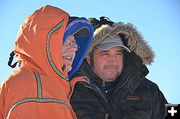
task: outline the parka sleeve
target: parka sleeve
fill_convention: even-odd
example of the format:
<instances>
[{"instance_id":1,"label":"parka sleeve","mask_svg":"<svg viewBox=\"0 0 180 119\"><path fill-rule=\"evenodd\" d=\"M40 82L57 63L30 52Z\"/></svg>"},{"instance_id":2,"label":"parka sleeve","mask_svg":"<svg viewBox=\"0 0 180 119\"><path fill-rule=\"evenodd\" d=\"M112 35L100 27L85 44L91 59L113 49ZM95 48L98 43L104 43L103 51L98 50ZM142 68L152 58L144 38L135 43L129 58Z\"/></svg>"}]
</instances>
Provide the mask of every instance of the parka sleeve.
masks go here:
<instances>
[{"instance_id":1,"label":"parka sleeve","mask_svg":"<svg viewBox=\"0 0 180 119\"><path fill-rule=\"evenodd\" d=\"M165 119L165 104L167 104L168 103L163 94L156 84L155 83L155 88L156 86L155 91L154 89L152 96L153 94L152 100L153 98L152 102L153 100L152 105L153 103L152 112L153 112L152 115L152 119Z\"/></svg>"}]
</instances>

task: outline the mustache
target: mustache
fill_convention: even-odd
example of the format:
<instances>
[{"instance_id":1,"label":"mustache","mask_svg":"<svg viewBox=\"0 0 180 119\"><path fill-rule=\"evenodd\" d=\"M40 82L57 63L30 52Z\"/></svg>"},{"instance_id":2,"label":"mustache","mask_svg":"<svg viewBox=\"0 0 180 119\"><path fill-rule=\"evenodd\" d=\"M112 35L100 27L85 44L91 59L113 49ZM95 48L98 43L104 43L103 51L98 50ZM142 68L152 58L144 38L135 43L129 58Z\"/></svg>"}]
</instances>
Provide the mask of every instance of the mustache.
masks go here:
<instances>
[{"instance_id":1,"label":"mustache","mask_svg":"<svg viewBox=\"0 0 180 119\"><path fill-rule=\"evenodd\" d=\"M104 68L111 68L118 69L120 67L116 65L112 66L113 65L109 66L104 66Z\"/></svg>"}]
</instances>

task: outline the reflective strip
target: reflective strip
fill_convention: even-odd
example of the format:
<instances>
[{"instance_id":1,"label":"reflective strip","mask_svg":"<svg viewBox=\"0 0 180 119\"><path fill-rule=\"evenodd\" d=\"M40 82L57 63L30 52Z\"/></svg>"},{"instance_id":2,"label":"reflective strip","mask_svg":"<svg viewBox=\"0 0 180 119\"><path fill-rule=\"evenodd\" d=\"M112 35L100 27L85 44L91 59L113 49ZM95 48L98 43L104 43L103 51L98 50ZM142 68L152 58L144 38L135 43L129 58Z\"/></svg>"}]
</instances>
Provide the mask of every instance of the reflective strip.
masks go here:
<instances>
[{"instance_id":1,"label":"reflective strip","mask_svg":"<svg viewBox=\"0 0 180 119\"><path fill-rule=\"evenodd\" d=\"M64 104L69 107L67 108L71 108L70 107L67 102L55 99L45 98L28 98L23 100L22 100L14 104L9 111L7 116L6 119L9 119L10 114L14 108L23 103L30 102L44 103L53 103L51 102Z\"/></svg>"},{"instance_id":2,"label":"reflective strip","mask_svg":"<svg viewBox=\"0 0 180 119\"><path fill-rule=\"evenodd\" d=\"M42 86L40 78L41 77L37 74L39 73L33 72L36 78L37 86L37 96L38 98L42 98Z\"/></svg>"},{"instance_id":3,"label":"reflective strip","mask_svg":"<svg viewBox=\"0 0 180 119\"><path fill-rule=\"evenodd\" d=\"M62 72L61 73L55 65L52 59L50 51L50 38L53 32L54 32L61 27L64 21L62 21L59 23L49 31L46 42L46 49L48 60L52 68L59 76L67 81L69 81L69 78L65 76Z\"/></svg>"},{"instance_id":4,"label":"reflective strip","mask_svg":"<svg viewBox=\"0 0 180 119\"><path fill-rule=\"evenodd\" d=\"M70 21L70 25L69 23L67 27L66 26L66 30L67 30L76 23L78 23L78 22L87 24L91 25L91 23L87 20L76 20L71 22Z\"/></svg>"}]
</instances>

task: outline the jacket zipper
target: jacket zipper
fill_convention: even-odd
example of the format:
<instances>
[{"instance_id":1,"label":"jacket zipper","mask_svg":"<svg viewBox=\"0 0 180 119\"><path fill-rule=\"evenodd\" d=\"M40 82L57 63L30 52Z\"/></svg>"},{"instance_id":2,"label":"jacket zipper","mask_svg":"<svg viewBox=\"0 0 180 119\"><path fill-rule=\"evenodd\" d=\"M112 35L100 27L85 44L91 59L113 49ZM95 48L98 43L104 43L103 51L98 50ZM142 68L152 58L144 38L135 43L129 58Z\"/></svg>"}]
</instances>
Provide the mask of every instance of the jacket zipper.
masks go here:
<instances>
[{"instance_id":1,"label":"jacket zipper","mask_svg":"<svg viewBox=\"0 0 180 119\"><path fill-rule=\"evenodd\" d=\"M104 100L108 105L108 102L105 96L102 92L96 85L92 84L88 85L90 86L85 86L93 90L99 94Z\"/></svg>"},{"instance_id":2,"label":"jacket zipper","mask_svg":"<svg viewBox=\"0 0 180 119\"><path fill-rule=\"evenodd\" d=\"M67 97L69 99L73 91L71 86L70 85L70 90Z\"/></svg>"},{"instance_id":3,"label":"jacket zipper","mask_svg":"<svg viewBox=\"0 0 180 119\"><path fill-rule=\"evenodd\" d=\"M85 82L84 84L84 82L80 84L82 84L82 85L92 90L102 98L108 107L107 108L104 104L106 110L109 111L110 108L111 110L111 107L107 100L105 96L102 92L97 86L93 84L89 84Z\"/></svg>"},{"instance_id":4,"label":"jacket zipper","mask_svg":"<svg viewBox=\"0 0 180 119\"><path fill-rule=\"evenodd\" d=\"M119 90L127 83L130 78L131 77L132 77L134 73L138 71L138 69L142 68L141 67L141 66L137 68L137 70L131 72L127 75L127 79L121 86L116 89L113 93L114 94Z\"/></svg>"}]
</instances>

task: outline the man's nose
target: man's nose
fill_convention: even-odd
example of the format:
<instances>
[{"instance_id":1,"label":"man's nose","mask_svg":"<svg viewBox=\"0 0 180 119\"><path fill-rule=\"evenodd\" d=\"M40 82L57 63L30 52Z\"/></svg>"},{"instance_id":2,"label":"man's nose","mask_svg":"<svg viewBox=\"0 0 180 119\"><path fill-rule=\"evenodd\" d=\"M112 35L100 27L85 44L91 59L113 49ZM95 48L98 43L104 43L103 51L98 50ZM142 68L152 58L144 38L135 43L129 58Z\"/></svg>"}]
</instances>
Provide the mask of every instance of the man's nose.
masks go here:
<instances>
[{"instance_id":1,"label":"man's nose","mask_svg":"<svg viewBox=\"0 0 180 119\"><path fill-rule=\"evenodd\" d=\"M114 56L110 56L112 57L109 57L109 62L112 64L117 64L118 60L118 58Z\"/></svg>"}]
</instances>

